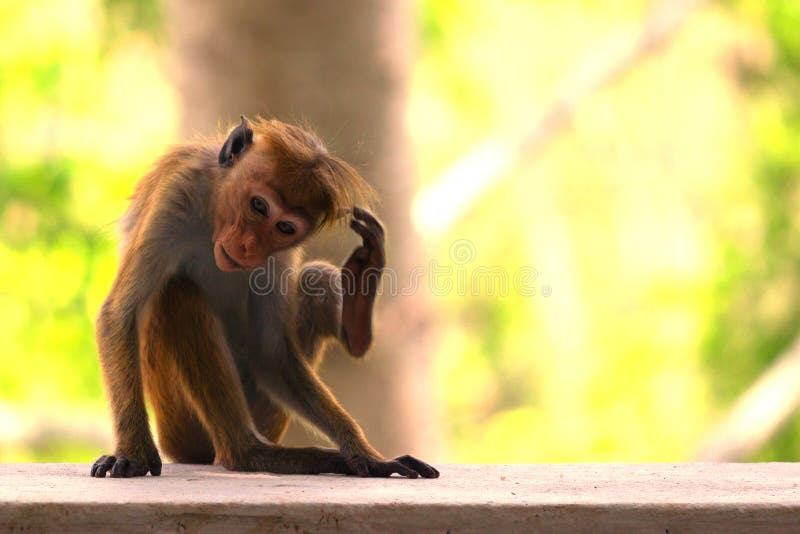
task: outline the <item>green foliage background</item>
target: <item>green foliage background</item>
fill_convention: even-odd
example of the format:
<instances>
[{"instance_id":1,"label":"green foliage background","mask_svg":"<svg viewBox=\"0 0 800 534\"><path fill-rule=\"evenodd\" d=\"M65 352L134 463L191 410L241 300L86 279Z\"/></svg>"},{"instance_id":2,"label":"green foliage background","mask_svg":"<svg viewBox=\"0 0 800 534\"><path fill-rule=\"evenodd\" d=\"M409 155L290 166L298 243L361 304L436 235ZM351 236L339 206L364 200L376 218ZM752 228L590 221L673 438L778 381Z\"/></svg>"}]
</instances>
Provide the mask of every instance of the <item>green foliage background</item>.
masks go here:
<instances>
[{"instance_id":1,"label":"green foliage background","mask_svg":"<svg viewBox=\"0 0 800 534\"><path fill-rule=\"evenodd\" d=\"M522 159L442 237L427 242L429 256L447 262L452 241L469 238L478 254L474 266L536 267L539 292L535 297L477 295L436 298L443 327L435 364L448 440L446 459L456 461L682 460L690 458L702 437L729 406L800 332L798 217L800 210L800 4L791 0L714 2L694 13L674 41L624 79L583 102L569 128L538 155ZM155 0L37 0L0 5L0 302L0 461L87 461L105 449L110 438L93 338L93 318L116 266L114 224L136 179L176 135L176 97L168 76L169 40L163 29L161 4ZM417 0L419 38L407 121L418 153L419 188L427 187L454 160L483 141L530 128L572 67L611 37L636 32L646 11L646 2ZM795 417L754 459L793 460L800 456L800 418Z\"/></svg>"}]
</instances>

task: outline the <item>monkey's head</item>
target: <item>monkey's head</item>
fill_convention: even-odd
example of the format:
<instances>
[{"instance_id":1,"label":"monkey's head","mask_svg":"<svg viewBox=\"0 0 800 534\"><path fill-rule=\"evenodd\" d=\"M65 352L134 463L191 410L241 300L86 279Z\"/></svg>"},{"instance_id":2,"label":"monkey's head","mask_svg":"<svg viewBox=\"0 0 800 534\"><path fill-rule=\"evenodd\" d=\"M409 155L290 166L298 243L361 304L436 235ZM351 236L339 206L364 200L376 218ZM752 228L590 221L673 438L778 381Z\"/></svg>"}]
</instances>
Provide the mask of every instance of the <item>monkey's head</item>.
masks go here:
<instances>
[{"instance_id":1,"label":"monkey's head","mask_svg":"<svg viewBox=\"0 0 800 534\"><path fill-rule=\"evenodd\" d=\"M250 270L264 265L268 257L276 252L296 246L317 230L335 221L358 205L369 204L373 197L373 191L354 168L339 158L330 154L316 136L300 128L274 120L258 119L252 123L243 116L241 124L232 130L220 151L218 160L224 172L216 193L213 236L214 256L218 268L223 271Z\"/></svg>"}]
</instances>

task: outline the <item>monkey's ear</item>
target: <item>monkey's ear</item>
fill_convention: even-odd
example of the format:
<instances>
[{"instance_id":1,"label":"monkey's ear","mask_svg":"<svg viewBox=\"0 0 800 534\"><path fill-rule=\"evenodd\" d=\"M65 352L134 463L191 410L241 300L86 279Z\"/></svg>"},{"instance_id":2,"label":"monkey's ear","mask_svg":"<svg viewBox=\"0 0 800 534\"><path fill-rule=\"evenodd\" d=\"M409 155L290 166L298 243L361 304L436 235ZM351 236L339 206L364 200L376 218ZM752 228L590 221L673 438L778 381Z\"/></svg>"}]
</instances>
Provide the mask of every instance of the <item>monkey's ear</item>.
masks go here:
<instances>
[{"instance_id":1,"label":"monkey's ear","mask_svg":"<svg viewBox=\"0 0 800 534\"><path fill-rule=\"evenodd\" d=\"M246 150L253 143L253 132L248 121L244 115L241 115L241 124L232 130L222 148L219 154L218 159L220 166L227 168L232 166L236 158Z\"/></svg>"}]
</instances>

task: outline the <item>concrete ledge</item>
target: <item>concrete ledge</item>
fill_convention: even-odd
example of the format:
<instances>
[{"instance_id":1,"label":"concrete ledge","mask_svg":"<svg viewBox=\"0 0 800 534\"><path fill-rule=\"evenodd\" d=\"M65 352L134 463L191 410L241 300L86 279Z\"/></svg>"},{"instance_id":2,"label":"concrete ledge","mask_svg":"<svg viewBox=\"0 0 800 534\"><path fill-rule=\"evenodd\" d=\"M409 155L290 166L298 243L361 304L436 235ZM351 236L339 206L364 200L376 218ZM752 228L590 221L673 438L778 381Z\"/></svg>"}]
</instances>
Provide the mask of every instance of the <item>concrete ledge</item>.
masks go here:
<instances>
[{"instance_id":1,"label":"concrete ledge","mask_svg":"<svg viewBox=\"0 0 800 534\"><path fill-rule=\"evenodd\" d=\"M565 531L572 532L775 532L800 531L800 464L697 464L439 465L442 477L436 480L362 479L334 476L285 476L231 473L217 467L165 464L162 476L133 479L91 479L88 464L0 464L0 530L105 531L123 532L162 531L239 531L244 530L310 532L345 531L370 532L420 531L455 532Z\"/></svg>"}]
</instances>

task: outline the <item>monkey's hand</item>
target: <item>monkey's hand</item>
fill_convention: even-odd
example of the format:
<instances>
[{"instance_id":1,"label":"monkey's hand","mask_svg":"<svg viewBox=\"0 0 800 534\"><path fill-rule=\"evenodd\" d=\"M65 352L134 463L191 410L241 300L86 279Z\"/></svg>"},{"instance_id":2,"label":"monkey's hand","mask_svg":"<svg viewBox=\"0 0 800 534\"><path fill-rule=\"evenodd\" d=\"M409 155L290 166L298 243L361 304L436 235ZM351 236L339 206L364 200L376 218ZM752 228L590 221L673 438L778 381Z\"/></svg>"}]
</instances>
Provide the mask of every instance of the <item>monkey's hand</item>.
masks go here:
<instances>
[{"instance_id":1,"label":"monkey's hand","mask_svg":"<svg viewBox=\"0 0 800 534\"><path fill-rule=\"evenodd\" d=\"M383 227L374 215L361 208L354 208L350 227L362 237L363 244L355 249L342 268L342 285L343 293L342 302L341 339L350 354L357 357L363 356L371 345L372 337L372 312L382 271L385 265L385 236Z\"/></svg>"},{"instance_id":2,"label":"monkey's hand","mask_svg":"<svg viewBox=\"0 0 800 534\"><path fill-rule=\"evenodd\" d=\"M438 478L439 474L438 470L428 464L408 455L401 456L393 460L384 460L371 455L359 454L348 454L344 456L349 467L355 475L362 477L389 477L395 473L407 478Z\"/></svg>"},{"instance_id":3,"label":"monkey's hand","mask_svg":"<svg viewBox=\"0 0 800 534\"><path fill-rule=\"evenodd\" d=\"M129 454L118 452L114 455L103 455L94 463L91 469L91 477L104 478L108 472L112 478L124 478L140 476L144 476L149 472L154 476L160 476L163 463L155 446L151 441L140 453Z\"/></svg>"}]
</instances>

